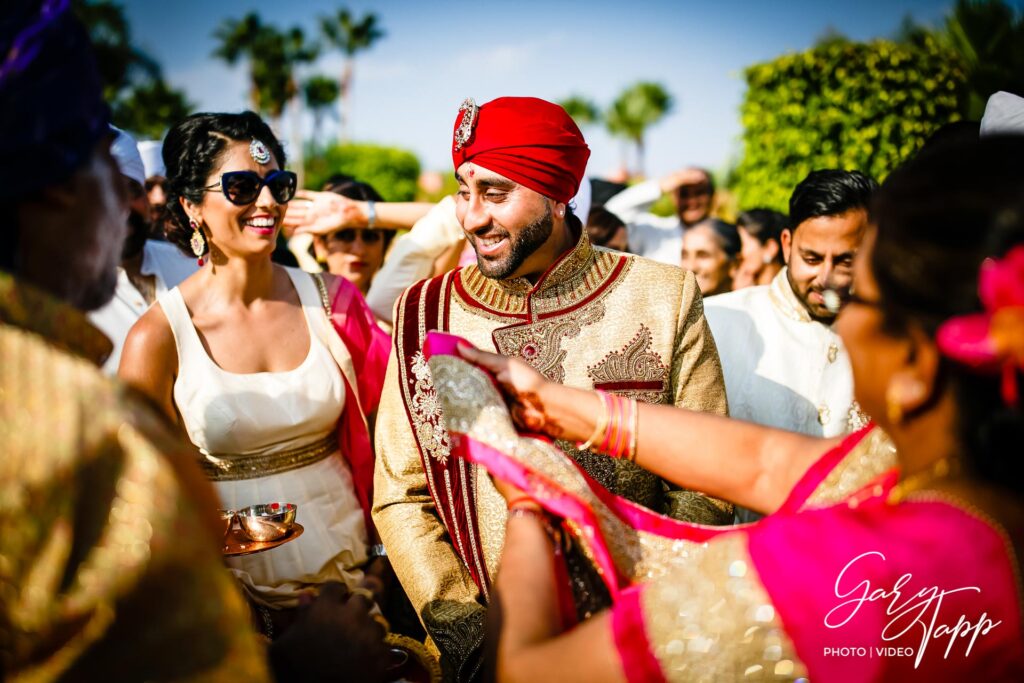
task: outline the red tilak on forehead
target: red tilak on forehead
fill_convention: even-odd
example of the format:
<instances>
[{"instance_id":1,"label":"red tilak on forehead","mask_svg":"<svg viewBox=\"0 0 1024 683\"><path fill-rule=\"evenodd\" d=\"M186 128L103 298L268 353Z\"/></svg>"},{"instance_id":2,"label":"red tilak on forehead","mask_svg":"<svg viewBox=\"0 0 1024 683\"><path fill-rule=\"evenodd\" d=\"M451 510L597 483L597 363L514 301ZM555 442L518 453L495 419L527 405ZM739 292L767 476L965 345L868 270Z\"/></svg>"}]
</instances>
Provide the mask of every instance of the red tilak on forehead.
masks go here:
<instances>
[{"instance_id":1,"label":"red tilak on forehead","mask_svg":"<svg viewBox=\"0 0 1024 683\"><path fill-rule=\"evenodd\" d=\"M476 176L475 175L475 169L471 168L470 168L469 172L469 176L472 177Z\"/></svg>"}]
</instances>

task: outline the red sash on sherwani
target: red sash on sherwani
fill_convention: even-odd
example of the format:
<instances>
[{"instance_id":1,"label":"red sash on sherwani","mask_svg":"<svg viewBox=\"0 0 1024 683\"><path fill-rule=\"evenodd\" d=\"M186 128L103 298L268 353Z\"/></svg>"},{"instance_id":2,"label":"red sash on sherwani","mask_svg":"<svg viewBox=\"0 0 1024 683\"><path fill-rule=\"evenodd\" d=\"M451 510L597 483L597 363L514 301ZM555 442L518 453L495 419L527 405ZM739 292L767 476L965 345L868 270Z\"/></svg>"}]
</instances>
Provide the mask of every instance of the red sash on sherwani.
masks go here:
<instances>
[{"instance_id":1,"label":"red sash on sherwani","mask_svg":"<svg viewBox=\"0 0 1024 683\"><path fill-rule=\"evenodd\" d=\"M441 277L419 282L406 291L399 303L401 326L394 331L401 387L409 423L418 426L413 432L431 495L438 513L452 540L452 545L486 599L489 595L489 577L483 557L476 516L477 512L474 482L474 465L462 459L449 456L449 441L422 349L427 332L434 330L448 331L448 312L452 283L459 269Z\"/></svg>"}]
</instances>

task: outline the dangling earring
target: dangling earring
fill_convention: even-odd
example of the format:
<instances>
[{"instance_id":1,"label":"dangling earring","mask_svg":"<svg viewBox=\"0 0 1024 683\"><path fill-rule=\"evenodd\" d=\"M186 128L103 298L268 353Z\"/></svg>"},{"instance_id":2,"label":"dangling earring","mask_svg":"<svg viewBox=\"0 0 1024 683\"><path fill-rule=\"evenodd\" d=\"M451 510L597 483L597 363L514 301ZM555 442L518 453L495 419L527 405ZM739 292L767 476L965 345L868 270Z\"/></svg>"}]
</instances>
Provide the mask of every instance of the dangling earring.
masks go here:
<instances>
[{"instance_id":1,"label":"dangling earring","mask_svg":"<svg viewBox=\"0 0 1024 683\"><path fill-rule=\"evenodd\" d=\"M898 425L903 421L904 413L900 393L899 391L895 389L894 385L890 384L886 392L886 414L890 425Z\"/></svg>"},{"instance_id":2,"label":"dangling earring","mask_svg":"<svg viewBox=\"0 0 1024 683\"><path fill-rule=\"evenodd\" d=\"M204 260L202 257L206 249L206 243L198 224L194 219L190 219L189 223L193 231L190 241L190 245L193 252L197 257L198 266L202 267L204 264Z\"/></svg>"},{"instance_id":3,"label":"dangling earring","mask_svg":"<svg viewBox=\"0 0 1024 683\"><path fill-rule=\"evenodd\" d=\"M887 386L886 395L886 415L891 425L898 425L903 422L906 416L904 406L908 402L914 404L919 402L925 397L926 387L921 380L915 379L894 377Z\"/></svg>"}]
</instances>

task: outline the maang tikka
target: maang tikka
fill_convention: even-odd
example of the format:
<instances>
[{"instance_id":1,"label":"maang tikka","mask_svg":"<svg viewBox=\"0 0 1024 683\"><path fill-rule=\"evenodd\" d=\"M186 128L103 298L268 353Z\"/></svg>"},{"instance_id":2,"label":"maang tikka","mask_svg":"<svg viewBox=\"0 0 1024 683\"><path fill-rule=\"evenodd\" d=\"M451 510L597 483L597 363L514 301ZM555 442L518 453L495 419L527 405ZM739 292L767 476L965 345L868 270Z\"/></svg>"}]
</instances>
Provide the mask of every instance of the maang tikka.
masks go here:
<instances>
[{"instance_id":1,"label":"maang tikka","mask_svg":"<svg viewBox=\"0 0 1024 683\"><path fill-rule=\"evenodd\" d=\"M262 165L269 163L271 159L271 153L266 144L259 140L254 138L249 145L249 152L254 161Z\"/></svg>"}]
</instances>

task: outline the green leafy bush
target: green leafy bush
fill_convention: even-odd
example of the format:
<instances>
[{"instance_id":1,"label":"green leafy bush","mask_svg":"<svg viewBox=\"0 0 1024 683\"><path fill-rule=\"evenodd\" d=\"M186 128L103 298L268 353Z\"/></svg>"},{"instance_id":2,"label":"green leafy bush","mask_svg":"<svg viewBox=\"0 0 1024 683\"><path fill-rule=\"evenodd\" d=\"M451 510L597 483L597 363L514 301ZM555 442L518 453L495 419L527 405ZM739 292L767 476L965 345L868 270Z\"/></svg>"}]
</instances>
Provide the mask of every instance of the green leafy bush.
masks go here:
<instances>
[{"instance_id":1,"label":"green leafy bush","mask_svg":"<svg viewBox=\"0 0 1024 683\"><path fill-rule=\"evenodd\" d=\"M398 148L362 143L353 143L332 146L307 155L305 167L305 185L310 189L320 189L329 177L337 173L343 173L371 185L388 201L411 201L416 197L420 166L419 160L412 152Z\"/></svg>"},{"instance_id":2,"label":"green leafy bush","mask_svg":"<svg viewBox=\"0 0 1024 683\"><path fill-rule=\"evenodd\" d=\"M800 54L791 54L746 69L747 92L741 108L744 153L736 172L735 190L741 207L764 206L786 211L793 187L815 168L840 168L863 171L879 181L919 148L936 129L959 118L965 96L965 74L958 57L929 38L916 45L899 44L880 39L866 44L833 39Z\"/></svg>"}]
</instances>

